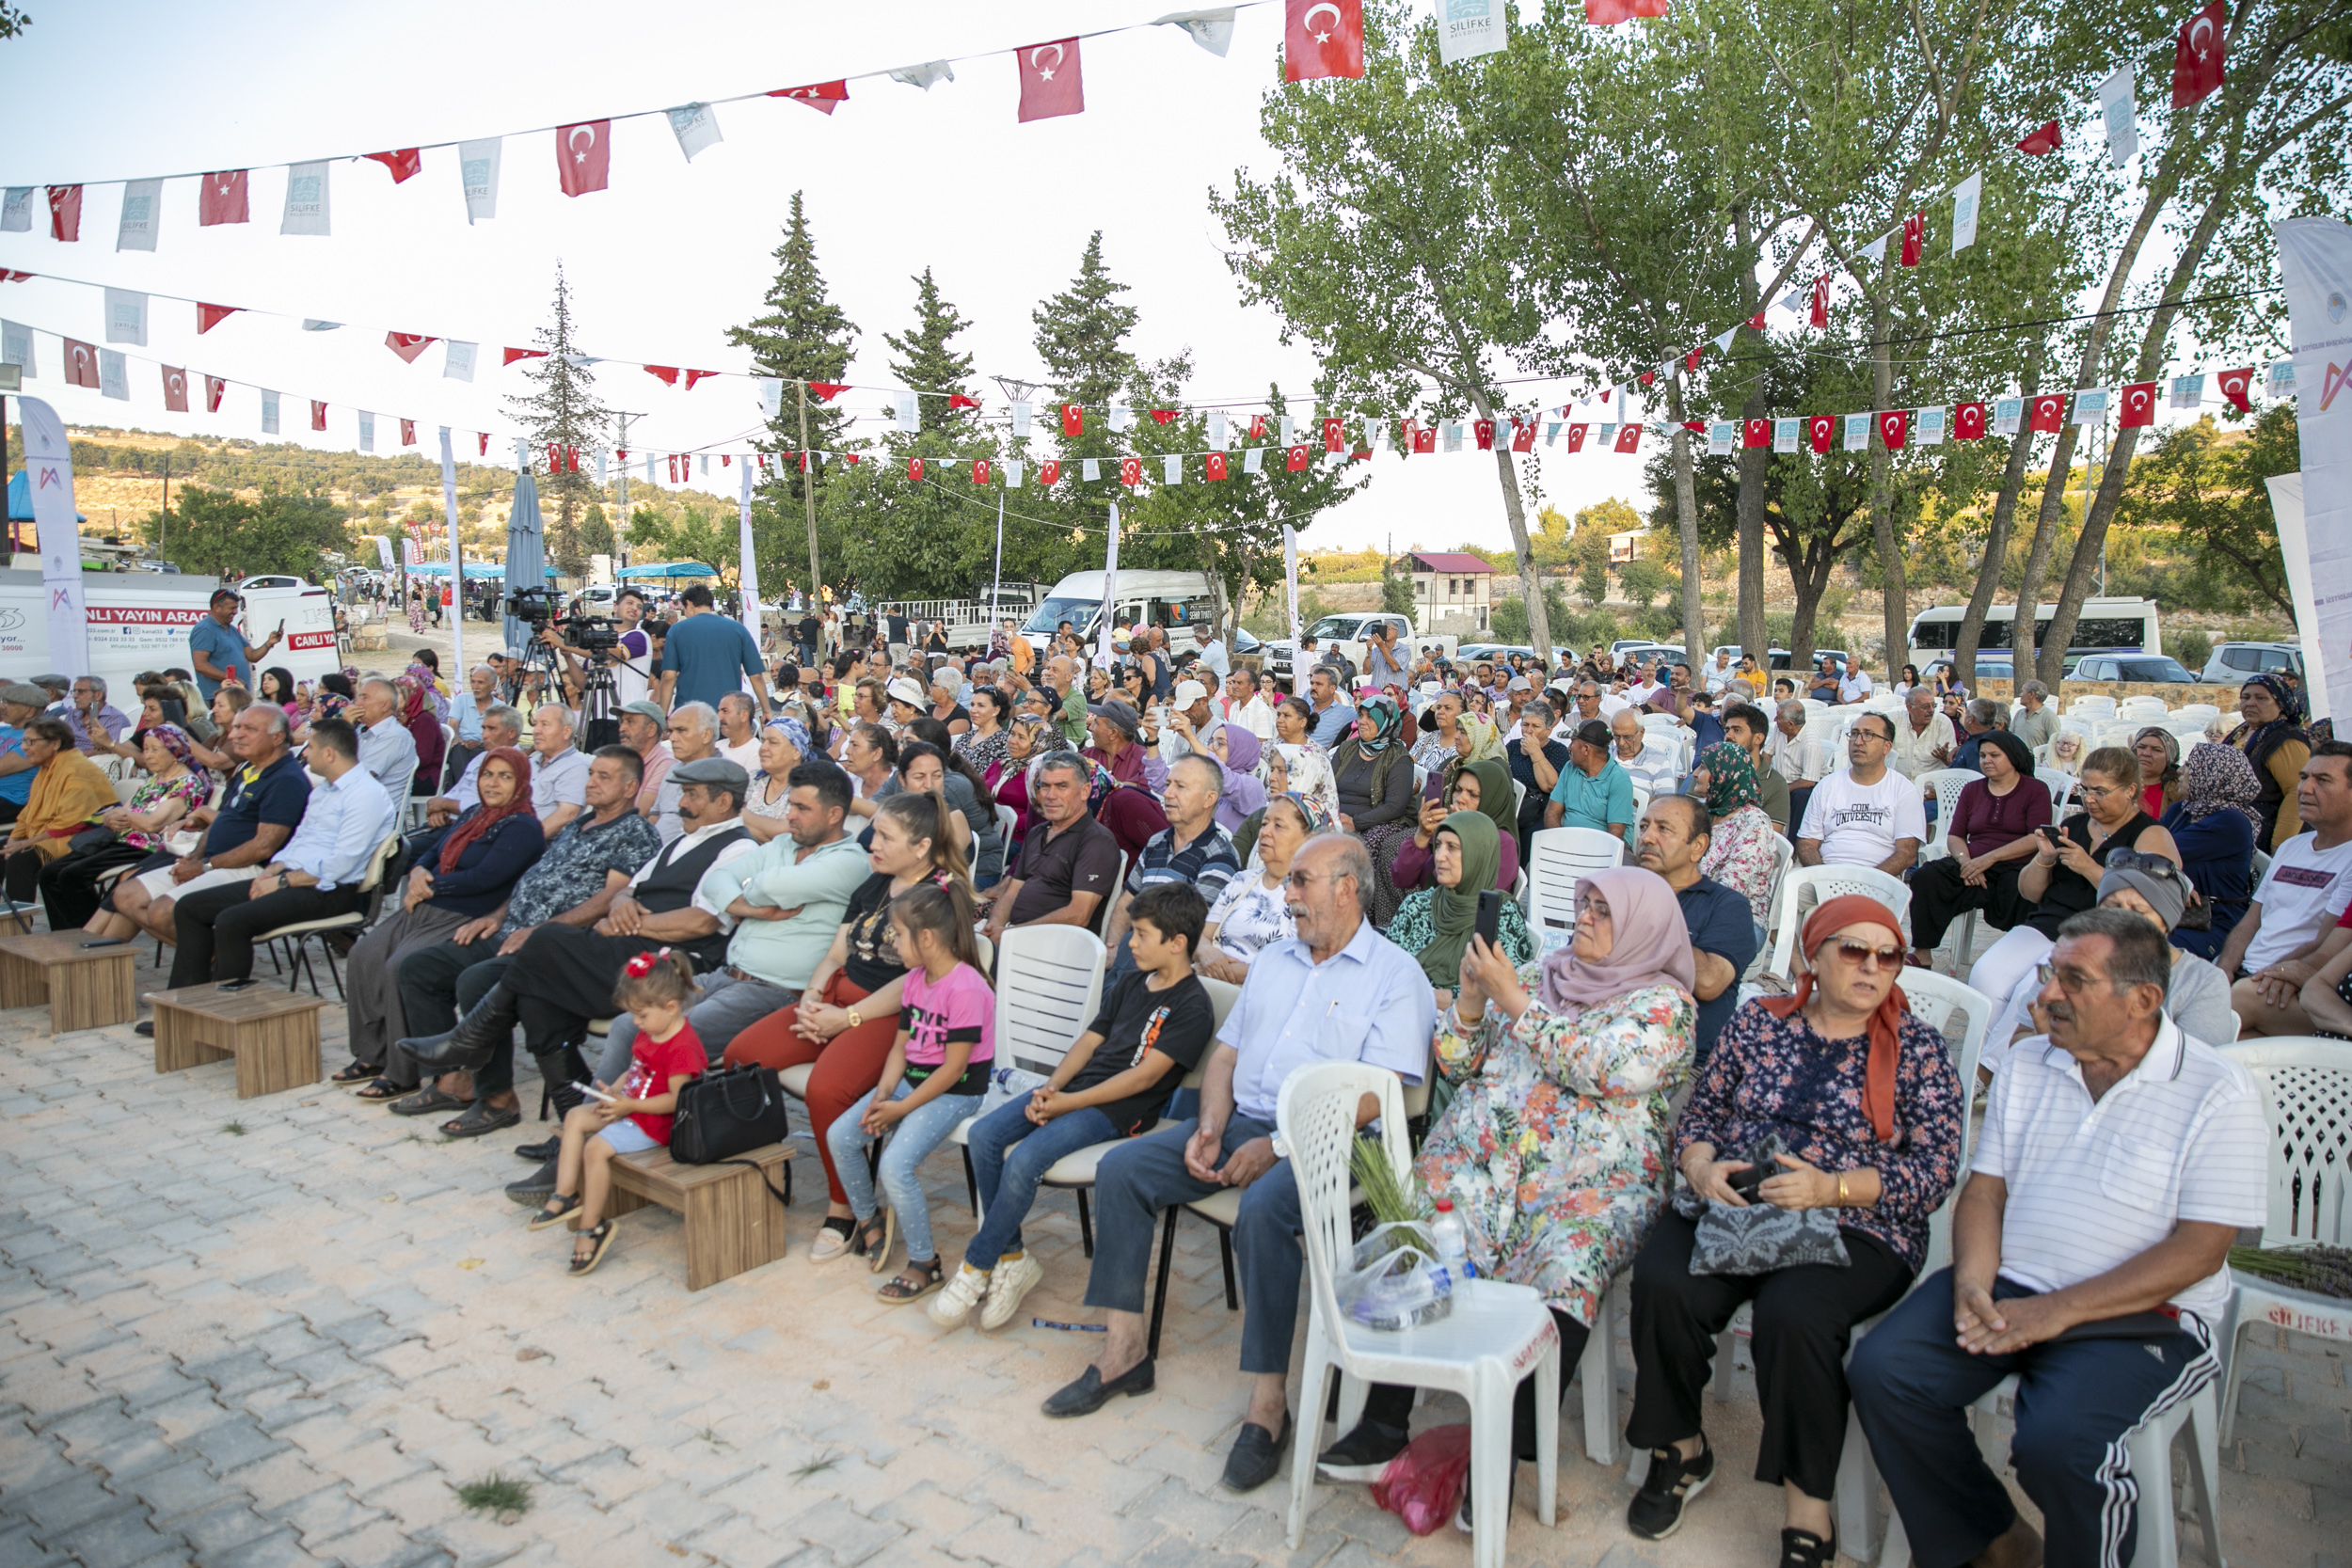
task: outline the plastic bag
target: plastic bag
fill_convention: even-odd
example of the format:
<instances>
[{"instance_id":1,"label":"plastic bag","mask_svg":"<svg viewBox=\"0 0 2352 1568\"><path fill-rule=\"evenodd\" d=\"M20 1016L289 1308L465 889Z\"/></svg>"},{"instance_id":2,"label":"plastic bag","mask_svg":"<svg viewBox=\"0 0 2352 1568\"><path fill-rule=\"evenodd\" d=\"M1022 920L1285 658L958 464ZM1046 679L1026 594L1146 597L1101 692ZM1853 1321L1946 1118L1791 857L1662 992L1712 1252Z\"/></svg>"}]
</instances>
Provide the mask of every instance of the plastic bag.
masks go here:
<instances>
[{"instance_id":1,"label":"plastic bag","mask_svg":"<svg viewBox=\"0 0 2352 1568\"><path fill-rule=\"evenodd\" d=\"M1434 1427L1414 1437L1406 1449L1390 1462L1370 1491L1378 1507L1399 1515L1412 1534L1424 1537L1442 1528L1454 1516L1463 1493L1471 1460L1471 1428L1466 1423Z\"/></svg>"},{"instance_id":2,"label":"plastic bag","mask_svg":"<svg viewBox=\"0 0 2352 1568\"><path fill-rule=\"evenodd\" d=\"M1339 1306L1356 1324L1378 1330L1398 1330L1440 1320L1451 1314L1454 1283L1448 1270L1435 1259L1425 1232L1420 1225L1399 1222L1377 1226L1354 1247L1350 1268L1334 1282Z\"/></svg>"}]
</instances>

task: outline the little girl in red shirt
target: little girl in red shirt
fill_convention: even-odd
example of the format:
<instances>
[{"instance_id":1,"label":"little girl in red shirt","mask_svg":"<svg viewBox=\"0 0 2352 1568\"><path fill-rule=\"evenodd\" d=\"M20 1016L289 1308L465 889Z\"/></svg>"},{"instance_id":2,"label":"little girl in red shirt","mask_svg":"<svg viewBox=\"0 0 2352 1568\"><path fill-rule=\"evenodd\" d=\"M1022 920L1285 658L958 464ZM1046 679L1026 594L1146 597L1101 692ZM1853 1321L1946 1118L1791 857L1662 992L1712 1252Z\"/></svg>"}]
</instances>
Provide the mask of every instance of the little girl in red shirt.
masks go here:
<instances>
[{"instance_id":1,"label":"little girl in red shirt","mask_svg":"<svg viewBox=\"0 0 2352 1568\"><path fill-rule=\"evenodd\" d=\"M630 958L613 994L613 1005L629 1012L637 1027L630 1066L616 1087L568 1113L563 1125L555 1192L530 1222L532 1231L561 1224L579 1231L568 1273L576 1278L592 1271L609 1249L613 1234L613 1220L601 1217L611 1190L610 1164L613 1156L666 1147L674 1125L678 1087L707 1069L706 1047L684 1017L685 1007L700 996L688 958L668 948Z\"/></svg>"}]
</instances>

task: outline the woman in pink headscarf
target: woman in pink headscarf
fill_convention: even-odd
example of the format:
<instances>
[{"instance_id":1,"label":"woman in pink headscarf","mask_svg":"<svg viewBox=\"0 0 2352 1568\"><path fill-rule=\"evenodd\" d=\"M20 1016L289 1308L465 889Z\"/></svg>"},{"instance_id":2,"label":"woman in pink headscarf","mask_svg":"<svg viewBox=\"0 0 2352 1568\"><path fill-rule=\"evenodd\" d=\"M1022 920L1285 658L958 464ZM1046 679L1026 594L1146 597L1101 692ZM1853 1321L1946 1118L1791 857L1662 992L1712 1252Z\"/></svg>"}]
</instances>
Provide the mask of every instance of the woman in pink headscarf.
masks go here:
<instances>
[{"instance_id":1,"label":"woman in pink headscarf","mask_svg":"<svg viewBox=\"0 0 2352 1568\"><path fill-rule=\"evenodd\" d=\"M1425 1143L1416 1171L1432 1196L1450 1198L1467 1231L1469 1259L1478 1275L1535 1287L1560 1330L1564 1367L1580 1357L1611 1276L1630 1262L1669 1194L1669 1098L1691 1074L1695 1025L1694 959L1676 893L1660 875L1634 866L1603 870L1580 882L1574 941L1520 970L1473 934L1459 962L1459 990L1436 1025L1436 1066L1454 1094ZM1359 1425L1325 1457L1325 1473L1341 1476L1384 1462L1404 1448L1412 1390L1375 1385ZM1514 1455L1534 1458L1533 1380L1520 1384L1514 1418Z\"/></svg>"}]
</instances>

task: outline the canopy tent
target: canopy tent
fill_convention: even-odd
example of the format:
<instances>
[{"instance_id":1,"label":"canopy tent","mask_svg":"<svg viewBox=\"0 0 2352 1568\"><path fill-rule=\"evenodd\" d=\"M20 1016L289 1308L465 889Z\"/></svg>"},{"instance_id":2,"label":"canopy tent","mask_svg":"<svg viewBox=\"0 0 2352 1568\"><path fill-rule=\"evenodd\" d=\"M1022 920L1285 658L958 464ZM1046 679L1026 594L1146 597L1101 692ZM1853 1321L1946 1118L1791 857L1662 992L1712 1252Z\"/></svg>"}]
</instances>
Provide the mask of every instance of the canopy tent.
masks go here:
<instances>
[{"instance_id":1,"label":"canopy tent","mask_svg":"<svg viewBox=\"0 0 2352 1568\"><path fill-rule=\"evenodd\" d=\"M503 620L506 647L523 647L531 641L532 627L510 613L517 590L547 587L543 528L534 477L527 466L517 471L514 499L510 513L505 561L503 600L508 609Z\"/></svg>"},{"instance_id":2,"label":"canopy tent","mask_svg":"<svg viewBox=\"0 0 2352 1568\"><path fill-rule=\"evenodd\" d=\"M35 520L29 481L25 471L20 468L8 482L7 491L8 517L10 522L27 522ZM76 511L76 522L87 522L87 516Z\"/></svg>"},{"instance_id":3,"label":"canopy tent","mask_svg":"<svg viewBox=\"0 0 2352 1568\"><path fill-rule=\"evenodd\" d=\"M464 564L464 576L469 581L502 578L505 568L501 564L469 560ZM411 577L437 578L449 576L449 563L444 561L413 564L406 569Z\"/></svg>"},{"instance_id":4,"label":"canopy tent","mask_svg":"<svg viewBox=\"0 0 2352 1568\"><path fill-rule=\"evenodd\" d=\"M622 579L677 579L719 577L718 569L700 562L656 563L628 568L616 574Z\"/></svg>"}]
</instances>

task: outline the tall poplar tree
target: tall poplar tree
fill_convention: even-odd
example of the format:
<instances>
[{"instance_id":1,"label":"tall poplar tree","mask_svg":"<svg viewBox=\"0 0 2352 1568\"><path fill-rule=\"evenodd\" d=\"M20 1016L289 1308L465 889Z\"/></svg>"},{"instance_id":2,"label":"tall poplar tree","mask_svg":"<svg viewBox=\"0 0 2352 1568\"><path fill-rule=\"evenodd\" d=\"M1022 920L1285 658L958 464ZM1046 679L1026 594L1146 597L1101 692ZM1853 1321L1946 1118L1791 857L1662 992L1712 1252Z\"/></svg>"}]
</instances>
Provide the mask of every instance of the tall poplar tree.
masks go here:
<instances>
[{"instance_id":1,"label":"tall poplar tree","mask_svg":"<svg viewBox=\"0 0 2352 1568\"><path fill-rule=\"evenodd\" d=\"M534 390L507 399L512 415L524 426L533 446L532 465L548 464L539 496L543 513L552 504L553 515L545 528L548 553L563 575L582 577L588 565L580 529L587 509L598 499L593 451L611 427L612 416L596 397L589 370L574 347L566 280L560 263L557 270L551 325L536 329L535 341L544 356L524 362L523 372ZM580 468L574 472L565 452L577 451ZM550 445L559 451L553 461L547 454Z\"/></svg>"}]
</instances>

